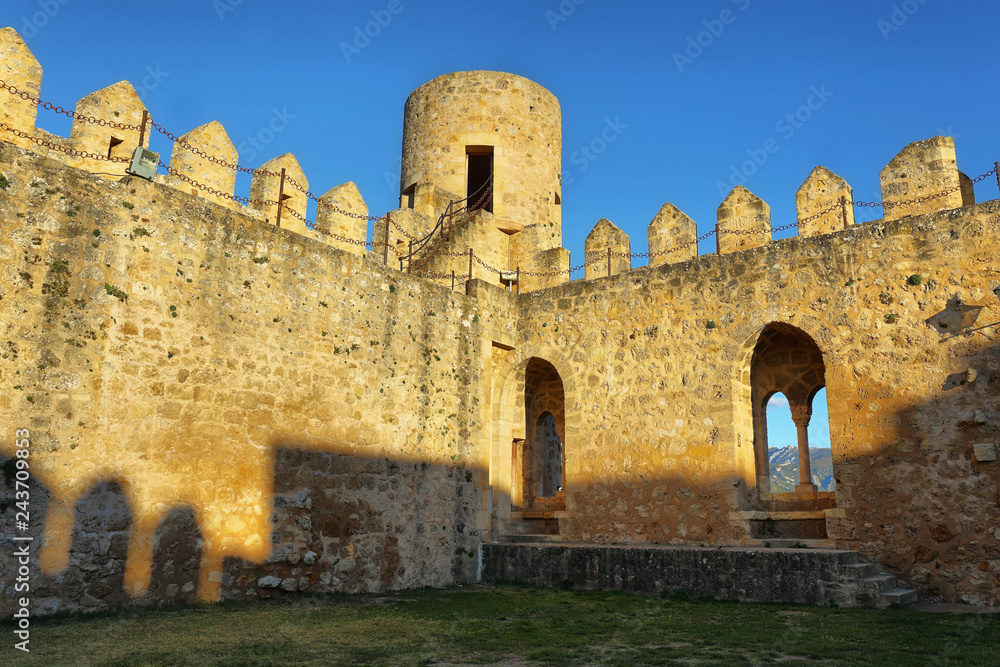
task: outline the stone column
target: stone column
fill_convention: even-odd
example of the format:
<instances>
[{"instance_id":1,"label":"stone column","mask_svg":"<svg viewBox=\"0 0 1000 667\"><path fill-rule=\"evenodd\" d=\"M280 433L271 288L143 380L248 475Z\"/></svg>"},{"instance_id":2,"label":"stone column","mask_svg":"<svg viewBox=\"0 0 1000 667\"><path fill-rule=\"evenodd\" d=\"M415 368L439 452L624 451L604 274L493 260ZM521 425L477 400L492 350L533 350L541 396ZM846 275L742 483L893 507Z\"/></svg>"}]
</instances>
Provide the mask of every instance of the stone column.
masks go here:
<instances>
[{"instance_id":1,"label":"stone column","mask_svg":"<svg viewBox=\"0 0 1000 667\"><path fill-rule=\"evenodd\" d=\"M807 429L811 419L811 410L808 406L792 405L792 417L797 428L800 481L795 490L797 494L814 494L818 491L811 479L811 464Z\"/></svg>"}]
</instances>

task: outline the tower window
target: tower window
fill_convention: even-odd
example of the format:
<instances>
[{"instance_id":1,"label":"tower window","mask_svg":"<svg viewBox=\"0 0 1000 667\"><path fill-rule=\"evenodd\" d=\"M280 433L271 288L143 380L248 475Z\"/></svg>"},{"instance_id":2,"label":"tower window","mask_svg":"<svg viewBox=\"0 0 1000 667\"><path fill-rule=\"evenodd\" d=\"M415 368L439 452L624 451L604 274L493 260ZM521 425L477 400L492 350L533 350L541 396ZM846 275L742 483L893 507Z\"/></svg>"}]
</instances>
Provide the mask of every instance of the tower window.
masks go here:
<instances>
[{"instance_id":1,"label":"tower window","mask_svg":"<svg viewBox=\"0 0 1000 667\"><path fill-rule=\"evenodd\" d=\"M401 192L400 208L414 209L415 205L415 194L416 182Z\"/></svg>"},{"instance_id":2,"label":"tower window","mask_svg":"<svg viewBox=\"0 0 1000 667\"><path fill-rule=\"evenodd\" d=\"M494 169L493 159L494 151L494 146L466 146L467 158L467 187L468 207L473 208L478 208L492 213L494 197L487 194L493 185Z\"/></svg>"}]
</instances>

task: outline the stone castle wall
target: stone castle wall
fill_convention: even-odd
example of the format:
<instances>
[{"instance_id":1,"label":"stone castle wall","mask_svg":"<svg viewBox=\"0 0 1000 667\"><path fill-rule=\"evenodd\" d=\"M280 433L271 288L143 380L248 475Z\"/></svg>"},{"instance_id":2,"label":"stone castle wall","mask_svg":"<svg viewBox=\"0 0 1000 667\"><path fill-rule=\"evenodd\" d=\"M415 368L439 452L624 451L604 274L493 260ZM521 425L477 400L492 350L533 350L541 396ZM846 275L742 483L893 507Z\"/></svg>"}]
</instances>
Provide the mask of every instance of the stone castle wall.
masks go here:
<instances>
[{"instance_id":1,"label":"stone castle wall","mask_svg":"<svg viewBox=\"0 0 1000 667\"><path fill-rule=\"evenodd\" d=\"M153 597L154 576L175 559L156 545L201 542L200 568L192 584L199 599L267 594L271 576L298 590L374 590L467 581L474 576L479 532L486 527L485 459L476 443L487 398L482 391L479 334L483 317L475 301L284 229L279 229L170 187L137 179L111 182L2 143L0 169L9 183L0 193L1 346L0 454L12 457L15 428L31 432L33 565L46 575L37 582L48 607L104 607L119 599ZM95 488L113 483L120 498L103 521L115 530L90 540ZM188 509L198 525L198 534L164 534L163 521L176 509ZM14 506L3 511L4 554L13 553ZM11 587L16 566L0 558L0 588Z\"/></svg>"},{"instance_id":2,"label":"stone castle wall","mask_svg":"<svg viewBox=\"0 0 1000 667\"><path fill-rule=\"evenodd\" d=\"M4 470L0 586L9 593L14 576L14 430L31 431L33 604L41 611L294 594L304 591L372 591L475 580L479 543L520 520L555 521L563 538L595 543L740 545L753 543L747 517L767 503L754 400L762 388L752 365L757 345L778 327L814 344L823 356L837 487L834 505L817 510L829 538L878 562L940 598L998 605L1000 470L994 456L1000 432L997 273L1000 200L974 204L946 136L907 146L881 174L887 219L855 227L850 185L821 167L798 190L800 237L772 243L768 205L740 187L718 208L718 254L696 257L696 223L668 203L650 225L650 267L632 269L628 236L602 219L588 238L587 280L546 276L516 292L499 288L503 210L477 213L443 250L478 251L468 292L395 269L399 237L390 229L389 266L364 248L367 206L351 183L330 190L317 217L318 234L304 224L306 179L293 155L276 158L255 173L250 202L232 198L231 144L218 123L200 127L178 142L169 177L115 179L61 149L122 150L110 130L58 138L34 129L33 105L3 105L4 143L0 144L0 387L0 453ZM558 103L543 89L511 75L465 72L419 88L407 106L408 138L425 130L445 143L404 146L404 179L439 170L415 195L444 200L459 173L442 147L462 144L417 111L442 104L449 83L461 94L460 120L541 114L532 147L510 146L542 174L558 163ZM540 411L554 414L563 460L555 496L535 494L542 471L555 480L555 467L535 442ZM9 64L3 75L35 95L42 72L19 38L0 30ZM129 119L142 115L125 83L87 97L84 108ZM570 262L565 250L539 237L523 253L529 269L558 272ZM525 206L537 212L552 175L536 177ZM277 228L278 172L283 168L293 184ZM442 253L433 271L465 273L468 260ZM418 209L391 213L429 228L434 216ZM515 256L532 232L525 228L507 246ZM184 146L201 147L227 164L206 159Z\"/></svg>"},{"instance_id":3,"label":"stone castle wall","mask_svg":"<svg viewBox=\"0 0 1000 667\"><path fill-rule=\"evenodd\" d=\"M1000 566L1000 469L995 461L977 459L976 444L997 442L1000 432L1000 348L992 338L1000 322L995 261L1000 251L1000 200L943 213L875 223L809 239L789 239L745 252L704 256L685 262L537 291L518 298L518 351L551 361L566 381L566 451L567 515L560 528L566 539L603 543L738 544L750 537L737 519L738 511L753 509L756 484L749 366L754 347L770 323L785 323L806 334L823 353L836 485L836 508L825 512L828 535L943 597L997 605ZM921 275L920 285L910 284L911 275Z\"/></svg>"}]
</instances>

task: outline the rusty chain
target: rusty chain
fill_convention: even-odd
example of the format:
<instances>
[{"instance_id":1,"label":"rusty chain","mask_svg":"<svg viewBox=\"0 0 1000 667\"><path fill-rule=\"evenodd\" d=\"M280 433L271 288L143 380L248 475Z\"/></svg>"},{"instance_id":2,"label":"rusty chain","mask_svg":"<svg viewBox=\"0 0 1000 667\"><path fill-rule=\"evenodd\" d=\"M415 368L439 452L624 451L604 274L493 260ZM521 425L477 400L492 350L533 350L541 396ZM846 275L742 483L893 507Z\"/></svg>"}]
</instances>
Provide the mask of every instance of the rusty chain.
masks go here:
<instances>
[{"instance_id":1,"label":"rusty chain","mask_svg":"<svg viewBox=\"0 0 1000 667\"><path fill-rule=\"evenodd\" d=\"M14 86L0 79L0 88L7 90L11 94L21 98L45 109L68 116L76 120L80 120L97 125L110 127L115 129L132 130L137 131L141 129L141 125L133 125L89 116L43 101L27 92L21 91Z\"/></svg>"},{"instance_id":2,"label":"rusty chain","mask_svg":"<svg viewBox=\"0 0 1000 667\"><path fill-rule=\"evenodd\" d=\"M46 140L36 137L18 129L13 128L0 121L0 128L15 135L28 140L38 145L46 147L66 154L72 156L118 163L130 163L132 158L118 157L111 157L71 148L67 148Z\"/></svg>"}]
</instances>

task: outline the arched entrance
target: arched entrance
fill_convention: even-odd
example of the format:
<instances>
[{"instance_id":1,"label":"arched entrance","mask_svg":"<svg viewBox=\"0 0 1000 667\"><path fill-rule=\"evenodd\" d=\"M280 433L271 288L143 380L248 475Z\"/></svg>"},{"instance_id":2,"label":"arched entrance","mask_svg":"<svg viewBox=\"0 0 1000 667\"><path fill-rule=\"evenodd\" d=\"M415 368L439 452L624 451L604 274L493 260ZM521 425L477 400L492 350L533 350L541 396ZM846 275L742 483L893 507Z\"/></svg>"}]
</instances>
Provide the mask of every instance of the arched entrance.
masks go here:
<instances>
[{"instance_id":1,"label":"arched entrance","mask_svg":"<svg viewBox=\"0 0 1000 667\"><path fill-rule=\"evenodd\" d=\"M502 541L551 541L560 539L560 521L566 517L568 484L566 472L568 444L572 437L572 429L567 433L566 390L572 387L572 375L564 376L554 363L528 352L519 359L511 352L494 348L494 372L498 383L492 387L491 420L490 513L493 538Z\"/></svg>"},{"instance_id":2,"label":"arched entrance","mask_svg":"<svg viewBox=\"0 0 1000 667\"><path fill-rule=\"evenodd\" d=\"M563 483L565 471L564 441L565 427L565 400L563 382L554 366L548 362L537 358L533 358L528 361L525 371L524 401L525 435L521 452L519 470L515 470L515 475L519 477L518 492L514 494L520 501L519 509L523 512L549 512L565 509L565 491Z\"/></svg>"}]
</instances>

